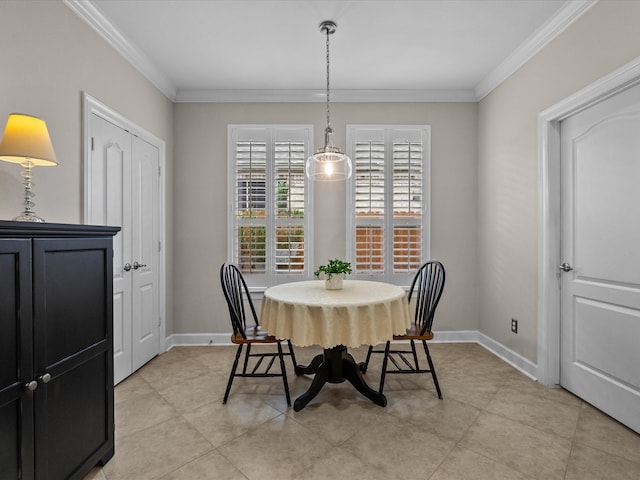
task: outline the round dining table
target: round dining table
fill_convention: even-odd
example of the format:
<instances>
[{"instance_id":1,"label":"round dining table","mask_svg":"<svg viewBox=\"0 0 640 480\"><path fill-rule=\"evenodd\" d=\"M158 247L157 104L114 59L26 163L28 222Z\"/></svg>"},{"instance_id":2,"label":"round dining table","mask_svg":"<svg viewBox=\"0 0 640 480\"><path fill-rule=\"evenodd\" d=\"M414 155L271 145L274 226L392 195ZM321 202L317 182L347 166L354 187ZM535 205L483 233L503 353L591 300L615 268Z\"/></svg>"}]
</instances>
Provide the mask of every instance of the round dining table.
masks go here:
<instances>
[{"instance_id":1,"label":"round dining table","mask_svg":"<svg viewBox=\"0 0 640 480\"><path fill-rule=\"evenodd\" d=\"M341 290L326 290L324 280L294 282L272 286L265 291L261 309L261 328L277 338L288 339L298 346L320 345L324 349L322 354L316 356L309 365L296 365L296 374L316 374L308 390L294 401L294 411L300 411L317 395L325 383L341 383L347 380L361 393L378 405L386 406L387 401L385 396L369 387L362 376L360 366L348 352L346 348L354 348L363 345L374 345L392 339L393 335L404 334L411 322L406 292L400 287L386 283L356 280L345 280Z\"/></svg>"}]
</instances>

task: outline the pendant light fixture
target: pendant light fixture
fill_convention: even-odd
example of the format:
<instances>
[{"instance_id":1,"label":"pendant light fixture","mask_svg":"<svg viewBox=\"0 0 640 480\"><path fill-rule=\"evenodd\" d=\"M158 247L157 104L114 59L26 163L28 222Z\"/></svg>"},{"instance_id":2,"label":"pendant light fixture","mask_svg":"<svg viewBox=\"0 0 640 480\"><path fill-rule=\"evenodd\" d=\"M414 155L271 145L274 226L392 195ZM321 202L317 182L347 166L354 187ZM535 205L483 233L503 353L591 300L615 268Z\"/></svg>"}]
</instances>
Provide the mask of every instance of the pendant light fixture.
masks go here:
<instances>
[{"instance_id":1,"label":"pendant light fixture","mask_svg":"<svg viewBox=\"0 0 640 480\"><path fill-rule=\"evenodd\" d=\"M337 26L335 22L327 20L320 23L320 29L321 33L326 34L326 104L327 117L326 115L325 142L324 147L319 149L316 153L308 158L306 164L306 173L308 178L317 181L334 181L347 179L351 176L352 170L352 166L350 158L342 152L333 144L332 131L330 120L330 75L329 36L335 33Z\"/></svg>"}]
</instances>

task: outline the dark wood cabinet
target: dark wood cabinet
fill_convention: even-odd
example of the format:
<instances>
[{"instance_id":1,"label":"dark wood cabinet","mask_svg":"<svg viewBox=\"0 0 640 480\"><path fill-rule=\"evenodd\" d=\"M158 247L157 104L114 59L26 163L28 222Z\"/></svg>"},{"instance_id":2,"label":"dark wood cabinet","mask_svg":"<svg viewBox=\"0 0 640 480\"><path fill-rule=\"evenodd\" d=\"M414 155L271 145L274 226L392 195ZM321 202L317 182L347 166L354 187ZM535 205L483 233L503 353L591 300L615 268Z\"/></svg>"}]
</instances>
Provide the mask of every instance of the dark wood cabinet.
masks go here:
<instances>
[{"instance_id":1,"label":"dark wood cabinet","mask_svg":"<svg viewBox=\"0 0 640 480\"><path fill-rule=\"evenodd\" d=\"M96 464L106 462L114 453L112 282L112 238L120 228L78 225L34 224L0 221L0 480L28 479L47 480L80 479Z\"/></svg>"}]
</instances>

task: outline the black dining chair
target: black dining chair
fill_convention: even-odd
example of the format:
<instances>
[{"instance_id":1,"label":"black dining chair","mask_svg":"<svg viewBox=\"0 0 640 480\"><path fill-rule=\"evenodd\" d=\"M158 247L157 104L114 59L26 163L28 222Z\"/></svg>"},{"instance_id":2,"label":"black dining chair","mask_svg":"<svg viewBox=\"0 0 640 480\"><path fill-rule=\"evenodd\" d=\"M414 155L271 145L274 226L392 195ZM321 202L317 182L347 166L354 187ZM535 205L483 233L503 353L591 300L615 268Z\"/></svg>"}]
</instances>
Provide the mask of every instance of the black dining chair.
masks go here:
<instances>
[{"instance_id":1,"label":"black dining chair","mask_svg":"<svg viewBox=\"0 0 640 480\"><path fill-rule=\"evenodd\" d=\"M366 359L361 371L366 372L372 353L383 353L384 357L382 367L379 392L383 391L386 374L431 373L439 399L443 399L427 341L432 340L434 336L432 328L435 312L443 291L445 280L445 270L441 262L433 260L422 265L414 277L408 295L409 304L414 299L415 316L414 321L405 334L392 336L394 341L409 341L411 350L391 348L391 341L387 341L384 350L375 350L373 346L369 346ZM415 341L422 341L430 369L421 369L419 363L415 345ZM388 369L389 360L394 366Z\"/></svg>"},{"instance_id":2,"label":"black dining chair","mask_svg":"<svg viewBox=\"0 0 640 480\"><path fill-rule=\"evenodd\" d=\"M224 295L228 306L233 332L230 340L238 346L222 404L227 402L233 381L235 377L282 377L288 406L291 406L290 396L284 360L284 355L290 355L295 369L296 363L294 351L291 342L287 340L289 352L284 354L281 343L283 340L267 334L267 332L261 330L255 308L242 273L234 264L224 263L220 270L220 278ZM251 353L251 347L255 344L264 345L277 344L277 352L272 352ZM243 368L241 373L237 373L238 364L244 345L247 346L245 353ZM270 371L277 357L279 359L280 367L280 373ZM257 359L249 369L249 362L250 358ZM247 313L246 304L250 307Z\"/></svg>"}]
</instances>

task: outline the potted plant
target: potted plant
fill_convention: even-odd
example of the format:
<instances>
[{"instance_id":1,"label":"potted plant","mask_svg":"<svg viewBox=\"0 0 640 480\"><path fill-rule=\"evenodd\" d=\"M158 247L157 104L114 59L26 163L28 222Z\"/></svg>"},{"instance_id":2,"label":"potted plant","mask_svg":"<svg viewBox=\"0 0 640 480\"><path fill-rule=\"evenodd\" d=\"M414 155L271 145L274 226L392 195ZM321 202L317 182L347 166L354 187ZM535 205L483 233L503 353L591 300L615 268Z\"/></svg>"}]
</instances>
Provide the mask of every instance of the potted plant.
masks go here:
<instances>
[{"instance_id":1,"label":"potted plant","mask_svg":"<svg viewBox=\"0 0 640 480\"><path fill-rule=\"evenodd\" d=\"M320 274L324 274L325 284L325 288L331 290L342 289L344 275L352 272L351 264L349 262L345 262L338 259L329 260L328 265L321 265L313 274L318 278L320 278Z\"/></svg>"}]
</instances>

